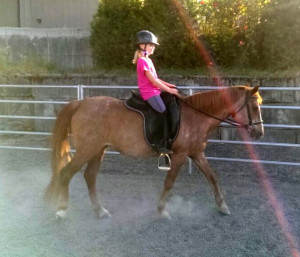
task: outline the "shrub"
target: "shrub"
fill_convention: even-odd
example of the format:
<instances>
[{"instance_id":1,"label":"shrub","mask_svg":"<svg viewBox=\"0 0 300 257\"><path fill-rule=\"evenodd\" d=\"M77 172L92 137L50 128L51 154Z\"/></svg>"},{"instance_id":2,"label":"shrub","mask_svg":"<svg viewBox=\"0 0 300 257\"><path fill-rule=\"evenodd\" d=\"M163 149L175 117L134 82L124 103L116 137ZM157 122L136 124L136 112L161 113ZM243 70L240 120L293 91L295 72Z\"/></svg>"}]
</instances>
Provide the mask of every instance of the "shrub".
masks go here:
<instances>
[{"instance_id":1,"label":"shrub","mask_svg":"<svg viewBox=\"0 0 300 257\"><path fill-rule=\"evenodd\" d=\"M112 68L127 67L130 65L135 49L136 34L139 30L148 29L158 36L160 45L157 49L154 58L158 67L178 68L185 67L194 67L202 64L201 57L196 53L195 48L183 24L178 17L176 8L171 5L169 1L153 0L137 1L139 0L120 0L116 1L105 0L101 0L99 4L98 10L91 24L91 43L95 61L97 65L106 68Z\"/></svg>"},{"instance_id":2,"label":"shrub","mask_svg":"<svg viewBox=\"0 0 300 257\"><path fill-rule=\"evenodd\" d=\"M133 57L133 51L132 49L134 45L136 32L143 27L143 18L141 15L142 2L138 0L100 0L98 10L91 24L91 44L96 65L107 68L114 67L124 67L129 65Z\"/></svg>"},{"instance_id":3,"label":"shrub","mask_svg":"<svg viewBox=\"0 0 300 257\"><path fill-rule=\"evenodd\" d=\"M209 55L213 56L215 64L225 67L239 67L267 69L289 68L300 65L299 47L300 43L300 5L299 0L175 0L99 0L98 10L91 25L91 43L96 64L106 68L135 67L130 65L135 48L136 33L143 29L148 29L158 36L160 45L153 57L156 66L163 68L177 68L181 69L203 67L207 64L203 57L205 53L197 48L190 33L192 28L200 43L206 47ZM176 3L182 4L182 9L178 10Z\"/></svg>"},{"instance_id":4,"label":"shrub","mask_svg":"<svg viewBox=\"0 0 300 257\"><path fill-rule=\"evenodd\" d=\"M300 3L296 0L279 0L273 1L266 7L263 13L262 20L254 34L253 42L255 42L255 46L254 48L256 52L251 59L252 65L264 69L274 69L272 70L280 69L285 70L294 67L300 67L300 61Z\"/></svg>"}]
</instances>

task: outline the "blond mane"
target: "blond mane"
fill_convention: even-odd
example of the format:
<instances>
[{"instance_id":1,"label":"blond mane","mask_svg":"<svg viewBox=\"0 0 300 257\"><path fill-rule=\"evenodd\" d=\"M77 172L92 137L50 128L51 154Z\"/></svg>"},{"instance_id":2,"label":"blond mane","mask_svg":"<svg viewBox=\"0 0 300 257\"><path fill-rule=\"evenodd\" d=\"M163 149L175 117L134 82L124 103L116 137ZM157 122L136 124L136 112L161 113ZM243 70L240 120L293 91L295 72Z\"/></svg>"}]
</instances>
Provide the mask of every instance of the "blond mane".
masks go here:
<instances>
[{"instance_id":1,"label":"blond mane","mask_svg":"<svg viewBox=\"0 0 300 257\"><path fill-rule=\"evenodd\" d=\"M221 111L224 107L224 105L229 107L230 106L242 97L245 96L246 92L252 90L252 88L248 86L231 86L233 87L223 88L218 90L214 90L199 92L190 96L188 96L182 99L185 102L190 106L194 108L202 111L208 113L217 113ZM263 99L257 91L254 95L258 98L258 103L261 104Z\"/></svg>"}]
</instances>

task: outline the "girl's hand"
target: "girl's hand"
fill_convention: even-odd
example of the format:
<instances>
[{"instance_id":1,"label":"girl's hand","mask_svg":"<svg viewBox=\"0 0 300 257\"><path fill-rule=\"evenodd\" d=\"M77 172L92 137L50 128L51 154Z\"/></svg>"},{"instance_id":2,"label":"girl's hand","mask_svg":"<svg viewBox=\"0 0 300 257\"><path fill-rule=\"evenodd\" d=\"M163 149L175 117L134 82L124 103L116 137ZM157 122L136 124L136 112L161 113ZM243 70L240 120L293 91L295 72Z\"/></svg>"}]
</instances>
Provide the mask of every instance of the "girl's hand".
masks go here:
<instances>
[{"instance_id":1,"label":"girl's hand","mask_svg":"<svg viewBox=\"0 0 300 257\"><path fill-rule=\"evenodd\" d=\"M168 92L171 94L177 95L178 94L178 90L176 88L172 88L170 86Z\"/></svg>"},{"instance_id":2,"label":"girl's hand","mask_svg":"<svg viewBox=\"0 0 300 257\"><path fill-rule=\"evenodd\" d=\"M173 84L169 84L167 85L171 88L177 88L177 86Z\"/></svg>"}]
</instances>

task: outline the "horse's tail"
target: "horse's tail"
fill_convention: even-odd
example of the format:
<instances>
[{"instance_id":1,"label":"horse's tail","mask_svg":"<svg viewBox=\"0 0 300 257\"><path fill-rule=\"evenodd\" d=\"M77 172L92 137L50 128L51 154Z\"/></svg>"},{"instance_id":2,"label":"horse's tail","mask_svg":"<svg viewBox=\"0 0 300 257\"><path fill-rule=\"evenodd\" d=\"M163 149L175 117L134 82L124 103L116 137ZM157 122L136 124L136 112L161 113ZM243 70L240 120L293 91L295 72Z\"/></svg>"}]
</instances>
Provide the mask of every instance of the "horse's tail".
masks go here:
<instances>
[{"instance_id":1,"label":"horse's tail","mask_svg":"<svg viewBox=\"0 0 300 257\"><path fill-rule=\"evenodd\" d=\"M74 114L80 106L80 101L73 101L64 107L59 113L57 117L53 131L52 140L52 157L51 161L52 171L52 177L50 182L46 190L45 195L45 199L50 202L55 202L59 194L58 182L58 178L60 174L60 170L71 160L70 155L70 144L68 138L68 134L70 133L71 125L71 120Z\"/></svg>"}]
</instances>

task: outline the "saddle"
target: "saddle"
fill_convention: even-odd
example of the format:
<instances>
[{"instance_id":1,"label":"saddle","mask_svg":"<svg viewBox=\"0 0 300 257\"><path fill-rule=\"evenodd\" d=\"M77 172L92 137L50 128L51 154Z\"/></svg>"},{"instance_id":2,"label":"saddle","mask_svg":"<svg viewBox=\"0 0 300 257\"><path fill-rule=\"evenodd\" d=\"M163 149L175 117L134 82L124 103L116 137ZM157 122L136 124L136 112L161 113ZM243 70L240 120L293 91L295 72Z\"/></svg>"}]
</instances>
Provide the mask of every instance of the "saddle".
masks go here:
<instances>
[{"instance_id":1,"label":"saddle","mask_svg":"<svg viewBox=\"0 0 300 257\"><path fill-rule=\"evenodd\" d=\"M164 138L163 131L164 122L162 118L162 114L156 111L145 101L141 97L138 91L131 91L132 94L131 97L125 100L124 101L125 106L129 109L137 112L143 116L144 122L144 137L146 141L150 146L156 150L157 143L163 140L167 140L168 146L171 150L172 143L176 140L180 125L180 107L179 100L173 95L166 92L161 93L161 96L165 104L167 111L166 117L168 124L168 128L167 138Z\"/></svg>"}]
</instances>

